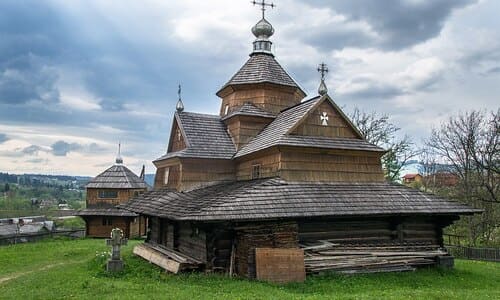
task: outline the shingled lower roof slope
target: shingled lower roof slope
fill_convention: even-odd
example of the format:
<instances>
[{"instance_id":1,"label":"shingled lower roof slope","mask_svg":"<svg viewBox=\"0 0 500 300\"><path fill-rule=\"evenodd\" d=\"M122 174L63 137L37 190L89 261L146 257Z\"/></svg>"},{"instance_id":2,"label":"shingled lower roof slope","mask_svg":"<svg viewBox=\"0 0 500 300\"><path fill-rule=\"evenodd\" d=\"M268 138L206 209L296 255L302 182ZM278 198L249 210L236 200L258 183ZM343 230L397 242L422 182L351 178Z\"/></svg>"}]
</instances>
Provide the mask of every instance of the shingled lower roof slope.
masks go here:
<instances>
[{"instance_id":1,"label":"shingled lower roof slope","mask_svg":"<svg viewBox=\"0 0 500 300\"><path fill-rule=\"evenodd\" d=\"M122 165L114 165L91 180L89 182L86 186L88 188L101 188L124 189L137 189L148 188L148 185L140 178L130 170L126 167Z\"/></svg>"},{"instance_id":2,"label":"shingled lower roof slope","mask_svg":"<svg viewBox=\"0 0 500 300\"><path fill-rule=\"evenodd\" d=\"M362 150L383 152L383 149L367 142L361 139L339 138L333 138L317 136L312 136L290 135L286 133L309 112L319 102L325 98L319 96L303 102L280 113L273 122L268 125L268 126L246 145L244 146L236 153L235 158L239 157L277 145L297 146L323 148L354 150Z\"/></svg>"},{"instance_id":3,"label":"shingled lower roof slope","mask_svg":"<svg viewBox=\"0 0 500 300\"><path fill-rule=\"evenodd\" d=\"M265 83L265 82L295 87L302 91L298 85L274 58L274 56L267 54L252 54L245 64L236 73L219 91L220 92L226 87L230 85L261 83Z\"/></svg>"},{"instance_id":4,"label":"shingled lower roof slope","mask_svg":"<svg viewBox=\"0 0 500 300\"><path fill-rule=\"evenodd\" d=\"M251 103L247 102L241 106L227 115L222 118L222 120L225 120L237 115L252 116L262 117L267 118L274 118L277 116L260 108Z\"/></svg>"},{"instance_id":5,"label":"shingled lower roof slope","mask_svg":"<svg viewBox=\"0 0 500 300\"><path fill-rule=\"evenodd\" d=\"M326 183L304 182L287 182L279 178L260 179L262 180L242 181L217 185L186 192L178 192L170 190L162 190L145 193L119 206L141 214L162 217L177 220L204 221L249 220L277 218L294 218L318 216L353 216L376 215L392 215L469 214L482 211L443 198L401 185L382 182L378 183Z\"/></svg>"},{"instance_id":6,"label":"shingled lower roof slope","mask_svg":"<svg viewBox=\"0 0 500 300\"><path fill-rule=\"evenodd\" d=\"M82 209L77 211L74 215L81 216L112 216L131 217L135 217L139 215L135 213L127 210L116 208L85 208L87 209Z\"/></svg>"},{"instance_id":7,"label":"shingled lower roof slope","mask_svg":"<svg viewBox=\"0 0 500 300\"><path fill-rule=\"evenodd\" d=\"M187 112L177 112L176 116L179 126L186 140L187 147L180 151L170 152L159 158L156 161L174 157L204 158L219 159L231 159L235 153L236 150L231 138L219 116Z\"/></svg>"}]
</instances>

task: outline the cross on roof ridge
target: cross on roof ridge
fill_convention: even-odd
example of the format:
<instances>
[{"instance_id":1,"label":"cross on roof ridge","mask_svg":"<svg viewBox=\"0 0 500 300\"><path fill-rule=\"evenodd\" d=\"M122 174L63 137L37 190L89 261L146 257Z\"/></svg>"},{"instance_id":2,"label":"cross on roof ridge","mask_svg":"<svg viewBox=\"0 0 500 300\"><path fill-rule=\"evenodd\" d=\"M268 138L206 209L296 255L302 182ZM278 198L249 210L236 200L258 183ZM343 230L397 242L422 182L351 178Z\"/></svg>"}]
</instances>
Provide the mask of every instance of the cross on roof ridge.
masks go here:
<instances>
[{"instance_id":1,"label":"cross on roof ridge","mask_svg":"<svg viewBox=\"0 0 500 300\"><path fill-rule=\"evenodd\" d=\"M320 74L321 72L321 79L323 80L325 76L326 72L327 74L329 70L328 71L328 66L324 63L323 62L319 64L317 70Z\"/></svg>"},{"instance_id":2,"label":"cross on roof ridge","mask_svg":"<svg viewBox=\"0 0 500 300\"><path fill-rule=\"evenodd\" d=\"M259 5L261 6L262 14L262 18L264 18L265 14L266 5L267 6L273 8L276 6L275 4L271 2L272 3L266 3L265 0L257 1L254 0L250 2L255 6L255 5Z\"/></svg>"}]
</instances>

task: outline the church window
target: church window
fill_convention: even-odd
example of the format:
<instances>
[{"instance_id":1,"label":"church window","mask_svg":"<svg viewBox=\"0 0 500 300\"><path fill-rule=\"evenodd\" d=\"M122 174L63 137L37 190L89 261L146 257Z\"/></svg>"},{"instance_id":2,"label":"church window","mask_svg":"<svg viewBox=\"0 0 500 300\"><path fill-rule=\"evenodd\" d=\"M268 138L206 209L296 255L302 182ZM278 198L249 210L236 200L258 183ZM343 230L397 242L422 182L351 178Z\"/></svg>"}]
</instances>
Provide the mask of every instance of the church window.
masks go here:
<instances>
[{"instance_id":1,"label":"church window","mask_svg":"<svg viewBox=\"0 0 500 300\"><path fill-rule=\"evenodd\" d=\"M256 179L260 178L261 174L261 165L259 164L254 164L256 165L252 165L252 179Z\"/></svg>"},{"instance_id":2,"label":"church window","mask_svg":"<svg viewBox=\"0 0 500 300\"><path fill-rule=\"evenodd\" d=\"M169 174L170 168L168 167L165 168L164 177L164 184L167 185L169 181Z\"/></svg>"},{"instance_id":3,"label":"church window","mask_svg":"<svg viewBox=\"0 0 500 300\"><path fill-rule=\"evenodd\" d=\"M181 141L181 133L179 129L176 130L177 140L180 141Z\"/></svg>"},{"instance_id":4,"label":"church window","mask_svg":"<svg viewBox=\"0 0 500 300\"><path fill-rule=\"evenodd\" d=\"M103 217L102 221L102 225L104 226L108 226L112 225L112 218L108 217Z\"/></svg>"},{"instance_id":5,"label":"church window","mask_svg":"<svg viewBox=\"0 0 500 300\"><path fill-rule=\"evenodd\" d=\"M225 107L224 111L224 115L227 115L229 110L229 105L226 104Z\"/></svg>"},{"instance_id":6,"label":"church window","mask_svg":"<svg viewBox=\"0 0 500 300\"><path fill-rule=\"evenodd\" d=\"M100 190L98 195L100 199L101 198L117 198L118 196L118 195L117 191L101 190Z\"/></svg>"}]
</instances>

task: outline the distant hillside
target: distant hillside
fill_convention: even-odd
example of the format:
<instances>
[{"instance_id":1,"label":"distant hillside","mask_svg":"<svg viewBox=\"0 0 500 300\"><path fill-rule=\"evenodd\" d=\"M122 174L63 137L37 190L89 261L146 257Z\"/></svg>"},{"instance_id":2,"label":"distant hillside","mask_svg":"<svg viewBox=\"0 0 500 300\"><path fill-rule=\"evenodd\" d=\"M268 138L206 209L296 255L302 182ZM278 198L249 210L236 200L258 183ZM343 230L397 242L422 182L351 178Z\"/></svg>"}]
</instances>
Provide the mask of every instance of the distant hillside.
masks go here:
<instances>
[{"instance_id":1,"label":"distant hillside","mask_svg":"<svg viewBox=\"0 0 500 300\"><path fill-rule=\"evenodd\" d=\"M92 178L85 176L76 176L58 175L36 174L12 174L0 172L0 183L14 183L25 186L62 186L70 188L77 188L82 187Z\"/></svg>"}]
</instances>

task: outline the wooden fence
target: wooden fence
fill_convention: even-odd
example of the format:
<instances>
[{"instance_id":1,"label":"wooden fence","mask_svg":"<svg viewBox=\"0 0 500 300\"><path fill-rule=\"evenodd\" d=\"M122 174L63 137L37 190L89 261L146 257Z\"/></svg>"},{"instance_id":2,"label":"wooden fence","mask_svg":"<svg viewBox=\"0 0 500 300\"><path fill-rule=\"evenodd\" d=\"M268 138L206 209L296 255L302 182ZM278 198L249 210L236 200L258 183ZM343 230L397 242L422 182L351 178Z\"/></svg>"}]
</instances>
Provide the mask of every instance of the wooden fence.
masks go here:
<instances>
[{"instance_id":1,"label":"wooden fence","mask_svg":"<svg viewBox=\"0 0 500 300\"><path fill-rule=\"evenodd\" d=\"M31 242L35 242L43 239L50 238L58 236L64 236L72 238L79 238L85 236L85 229L65 229L49 232L42 232L38 233L22 234L3 236L0 237L0 246L21 243Z\"/></svg>"},{"instance_id":2,"label":"wooden fence","mask_svg":"<svg viewBox=\"0 0 500 300\"><path fill-rule=\"evenodd\" d=\"M500 262L500 248L476 248L463 246L447 245L446 244L446 248L454 257L463 259L480 260L489 261Z\"/></svg>"}]
</instances>

